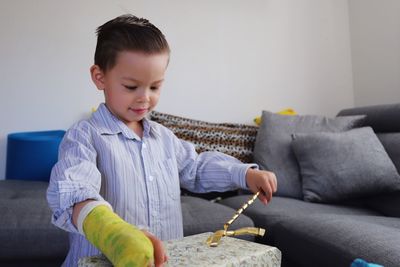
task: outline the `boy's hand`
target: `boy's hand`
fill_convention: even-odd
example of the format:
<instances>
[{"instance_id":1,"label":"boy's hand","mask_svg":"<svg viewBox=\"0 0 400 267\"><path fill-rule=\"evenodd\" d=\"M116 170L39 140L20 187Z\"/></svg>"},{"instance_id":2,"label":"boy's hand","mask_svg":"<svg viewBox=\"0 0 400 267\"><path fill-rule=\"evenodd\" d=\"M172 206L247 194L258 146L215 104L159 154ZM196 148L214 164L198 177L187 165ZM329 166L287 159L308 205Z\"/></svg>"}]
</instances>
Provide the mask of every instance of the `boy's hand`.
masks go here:
<instances>
[{"instance_id":1,"label":"boy's hand","mask_svg":"<svg viewBox=\"0 0 400 267\"><path fill-rule=\"evenodd\" d=\"M277 180L275 175L273 172L265 171L249 168L246 174L246 182L251 191L255 193L262 189L261 194L259 196L260 201L266 204L271 201L272 195L277 189Z\"/></svg>"},{"instance_id":2,"label":"boy's hand","mask_svg":"<svg viewBox=\"0 0 400 267\"><path fill-rule=\"evenodd\" d=\"M157 267L162 267L164 263L168 260L168 257L164 249L162 241L157 238L157 237L146 231L142 230L145 235L149 238L153 245L154 251L154 266ZM152 266L152 265L153 264L149 265Z\"/></svg>"},{"instance_id":3,"label":"boy's hand","mask_svg":"<svg viewBox=\"0 0 400 267\"><path fill-rule=\"evenodd\" d=\"M126 222L110 209L110 207L103 205L99 205L91 210L84 220L83 223L83 230L85 237L107 257L115 267L130 266L151 266L154 260L154 255L158 255L159 247L153 247L154 241L147 237L145 233L134 226Z\"/></svg>"}]
</instances>

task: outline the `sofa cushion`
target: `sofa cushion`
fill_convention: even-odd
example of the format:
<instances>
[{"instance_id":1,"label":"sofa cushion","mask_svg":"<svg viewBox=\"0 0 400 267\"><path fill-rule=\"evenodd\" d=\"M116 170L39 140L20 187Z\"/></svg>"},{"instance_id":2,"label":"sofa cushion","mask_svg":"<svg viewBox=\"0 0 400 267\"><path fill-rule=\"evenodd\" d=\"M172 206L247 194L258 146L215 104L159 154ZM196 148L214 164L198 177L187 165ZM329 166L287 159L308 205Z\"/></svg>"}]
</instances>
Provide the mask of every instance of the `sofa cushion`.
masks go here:
<instances>
[{"instance_id":1,"label":"sofa cushion","mask_svg":"<svg viewBox=\"0 0 400 267\"><path fill-rule=\"evenodd\" d=\"M378 133L377 136L387 152L389 156L392 160L398 171L400 174L400 133Z\"/></svg>"},{"instance_id":2,"label":"sofa cushion","mask_svg":"<svg viewBox=\"0 0 400 267\"><path fill-rule=\"evenodd\" d=\"M252 219L256 227L266 228L267 234L259 241L266 244L274 245L275 243L276 234L274 230L276 226L281 224L293 217L313 215L318 216L323 214L376 215L380 215L379 212L368 209L364 207L362 202L358 201L350 201L339 204L325 204L306 202L305 201L291 198L281 197L273 197L271 202L266 206L257 200L244 211L244 214ZM242 195L223 199L218 203L237 209L251 197L251 195Z\"/></svg>"},{"instance_id":3,"label":"sofa cushion","mask_svg":"<svg viewBox=\"0 0 400 267\"><path fill-rule=\"evenodd\" d=\"M46 198L46 191L48 186L48 182L38 181L16 180L0 180L0 203L4 200L19 199L41 199Z\"/></svg>"},{"instance_id":4,"label":"sofa cushion","mask_svg":"<svg viewBox=\"0 0 400 267\"><path fill-rule=\"evenodd\" d=\"M198 153L205 151L218 151L235 157L243 162L248 163L252 162L252 154L258 127L244 124L224 123L214 123L198 120L191 119L159 112L153 111L150 116L150 119L159 123L170 129L178 137L194 144Z\"/></svg>"},{"instance_id":5,"label":"sofa cushion","mask_svg":"<svg viewBox=\"0 0 400 267\"><path fill-rule=\"evenodd\" d=\"M396 218L390 218L381 216L359 215L321 214L306 214L296 217L291 217L275 227L276 235L276 246L292 261L296 262L298 266L324 266L328 267L349 266L352 261L357 258L362 258L369 262L376 263L385 266L400 266L400 220Z\"/></svg>"},{"instance_id":6,"label":"sofa cushion","mask_svg":"<svg viewBox=\"0 0 400 267\"><path fill-rule=\"evenodd\" d=\"M225 223L232 218L235 213L235 210L229 207L198 198L189 196L182 196L181 198L183 219L184 234L185 236L197 234L205 232L214 232L218 230L222 230ZM241 214L229 229L237 229L243 227L250 227L255 226L253 222L248 216ZM244 239L249 239L248 237Z\"/></svg>"},{"instance_id":7,"label":"sofa cushion","mask_svg":"<svg viewBox=\"0 0 400 267\"><path fill-rule=\"evenodd\" d=\"M383 194L378 196L365 198L365 202L367 206L387 216L400 218L400 192L394 192L396 193L388 194Z\"/></svg>"},{"instance_id":8,"label":"sofa cushion","mask_svg":"<svg viewBox=\"0 0 400 267\"><path fill-rule=\"evenodd\" d=\"M51 222L51 213L46 200L46 191L48 186L47 182L24 181L14 180L0 180L0 260L15 260L38 259L59 259L62 261L66 256L68 249L68 234L52 225Z\"/></svg>"},{"instance_id":9,"label":"sofa cushion","mask_svg":"<svg viewBox=\"0 0 400 267\"><path fill-rule=\"evenodd\" d=\"M351 198L355 198L400 190L400 177L393 163L377 137L370 126L344 132L332 133L327 132L311 133L299 133L293 134L293 138L292 147L300 167L303 189L303 193L305 201L318 202L331 202Z\"/></svg>"},{"instance_id":10,"label":"sofa cushion","mask_svg":"<svg viewBox=\"0 0 400 267\"><path fill-rule=\"evenodd\" d=\"M293 154L291 146L291 134L296 133L304 133L325 131L330 132L338 132L348 130L362 125L365 116L357 116L330 118L319 116L308 115L302 116L289 116L281 115L266 111L263 111L261 125L256 138L256 142L254 150L254 161L259 165L261 169L269 170L275 172L278 182L278 189L276 193L277 196L284 196L302 199L302 188L298 164Z\"/></svg>"}]
</instances>

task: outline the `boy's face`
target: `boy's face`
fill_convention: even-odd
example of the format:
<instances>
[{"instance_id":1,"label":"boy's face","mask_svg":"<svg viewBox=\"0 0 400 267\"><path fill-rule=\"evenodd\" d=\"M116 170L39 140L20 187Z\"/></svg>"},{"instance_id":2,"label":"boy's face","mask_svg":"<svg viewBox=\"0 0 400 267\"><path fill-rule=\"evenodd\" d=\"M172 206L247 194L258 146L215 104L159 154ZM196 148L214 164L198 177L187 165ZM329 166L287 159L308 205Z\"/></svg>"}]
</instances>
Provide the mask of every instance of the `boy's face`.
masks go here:
<instances>
[{"instance_id":1,"label":"boy's face","mask_svg":"<svg viewBox=\"0 0 400 267\"><path fill-rule=\"evenodd\" d=\"M98 89L104 91L106 105L111 112L130 127L133 128L155 107L158 102L165 72L168 64L169 57L168 53L151 54L145 54L140 52L124 51L119 53L114 67L104 72L96 65L91 67L92 78Z\"/></svg>"}]
</instances>

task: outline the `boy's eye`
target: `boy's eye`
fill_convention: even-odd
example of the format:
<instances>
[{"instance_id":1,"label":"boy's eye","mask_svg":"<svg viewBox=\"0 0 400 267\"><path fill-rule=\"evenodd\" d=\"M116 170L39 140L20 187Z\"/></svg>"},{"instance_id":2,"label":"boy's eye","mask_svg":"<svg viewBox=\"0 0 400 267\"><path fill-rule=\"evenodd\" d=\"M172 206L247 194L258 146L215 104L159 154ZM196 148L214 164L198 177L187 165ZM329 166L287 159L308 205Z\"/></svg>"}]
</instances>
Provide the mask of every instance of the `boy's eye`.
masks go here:
<instances>
[{"instance_id":1,"label":"boy's eye","mask_svg":"<svg viewBox=\"0 0 400 267\"><path fill-rule=\"evenodd\" d=\"M159 89L159 87L155 86L150 87L151 90L155 90L154 91Z\"/></svg>"},{"instance_id":2,"label":"boy's eye","mask_svg":"<svg viewBox=\"0 0 400 267\"><path fill-rule=\"evenodd\" d=\"M137 86L129 86L125 85L123 86L129 90L133 90L137 89Z\"/></svg>"}]
</instances>

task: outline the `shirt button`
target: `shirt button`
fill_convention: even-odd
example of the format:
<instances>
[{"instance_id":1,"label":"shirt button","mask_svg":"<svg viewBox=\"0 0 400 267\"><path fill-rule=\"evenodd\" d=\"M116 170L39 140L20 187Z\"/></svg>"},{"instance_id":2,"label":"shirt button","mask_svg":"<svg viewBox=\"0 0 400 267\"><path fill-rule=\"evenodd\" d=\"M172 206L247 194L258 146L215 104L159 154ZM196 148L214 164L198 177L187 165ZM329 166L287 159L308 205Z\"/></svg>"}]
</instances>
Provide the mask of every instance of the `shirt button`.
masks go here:
<instances>
[{"instance_id":1,"label":"shirt button","mask_svg":"<svg viewBox=\"0 0 400 267\"><path fill-rule=\"evenodd\" d=\"M143 143L142 146L144 148L148 147L147 146L146 143Z\"/></svg>"},{"instance_id":2,"label":"shirt button","mask_svg":"<svg viewBox=\"0 0 400 267\"><path fill-rule=\"evenodd\" d=\"M153 176L149 176L149 181L153 181L154 177Z\"/></svg>"}]
</instances>

